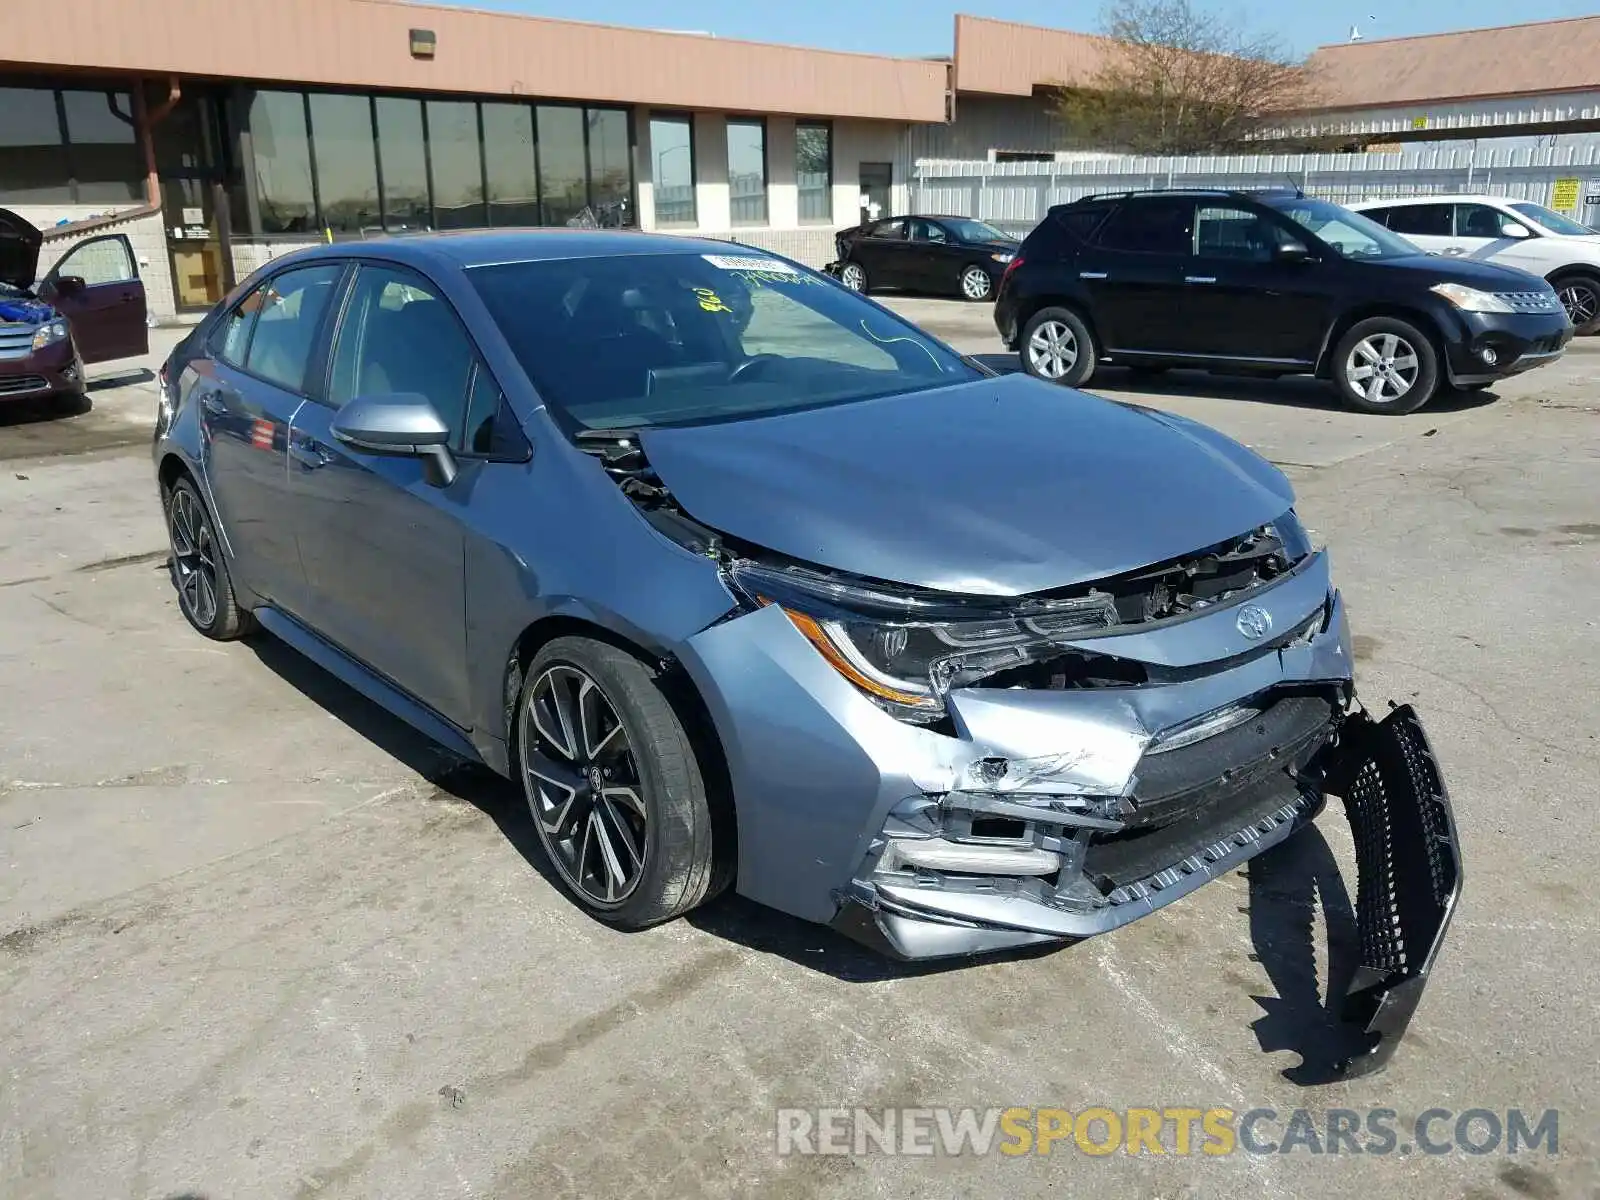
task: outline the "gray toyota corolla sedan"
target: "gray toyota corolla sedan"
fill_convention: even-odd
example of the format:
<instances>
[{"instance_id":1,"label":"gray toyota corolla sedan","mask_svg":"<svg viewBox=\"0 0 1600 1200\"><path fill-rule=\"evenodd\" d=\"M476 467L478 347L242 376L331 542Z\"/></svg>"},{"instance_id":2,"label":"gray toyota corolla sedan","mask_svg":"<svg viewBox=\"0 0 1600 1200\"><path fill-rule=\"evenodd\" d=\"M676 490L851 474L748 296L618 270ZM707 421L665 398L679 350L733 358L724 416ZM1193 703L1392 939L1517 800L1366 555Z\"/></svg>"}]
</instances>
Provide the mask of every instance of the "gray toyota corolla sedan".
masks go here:
<instances>
[{"instance_id":1,"label":"gray toyota corolla sedan","mask_svg":"<svg viewBox=\"0 0 1600 1200\"><path fill-rule=\"evenodd\" d=\"M550 862L578 905L616 926L641 927L683 914L725 887L911 959L1082 939L1148 914L1284 839L1341 795L1357 839L1364 962L1348 1001L1368 1040L1348 1071L1380 1067L1406 1026L1453 907L1461 878L1450 807L1419 723L1408 707L1375 721L1355 702L1345 610L1279 471L1198 423L983 369L878 305L780 256L725 243L634 233L555 230L444 235L320 247L279 259L250 278L183 341L164 368L154 449L181 611L201 634L223 640L263 628L454 751L519 781Z\"/></svg>"}]
</instances>

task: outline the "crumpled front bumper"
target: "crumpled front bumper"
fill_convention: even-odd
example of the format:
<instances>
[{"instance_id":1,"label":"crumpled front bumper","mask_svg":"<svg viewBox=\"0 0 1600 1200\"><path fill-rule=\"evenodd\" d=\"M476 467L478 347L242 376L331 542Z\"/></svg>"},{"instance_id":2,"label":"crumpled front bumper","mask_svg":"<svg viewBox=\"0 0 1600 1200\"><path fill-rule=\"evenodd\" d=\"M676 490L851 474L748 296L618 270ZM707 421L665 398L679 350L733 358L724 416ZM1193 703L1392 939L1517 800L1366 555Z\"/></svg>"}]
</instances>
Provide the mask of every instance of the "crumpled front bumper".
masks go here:
<instances>
[{"instance_id":1,"label":"crumpled front bumper","mask_svg":"<svg viewBox=\"0 0 1600 1200\"><path fill-rule=\"evenodd\" d=\"M910 726L881 711L828 665L775 605L721 622L690 638L682 654L719 731L739 809L739 891L757 901L840 930L895 957L921 960L1077 939L1117 928L1183 896L1284 839L1319 813L1329 793L1344 796L1358 844L1364 968L1350 997L1350 1012L1371 1034L1373 1052L1350 1065L1351 1074L1381 1068L1414 1008L1459 888L1460 871L1447 799L1416 717L1408 708L1375 724L1354 704L1351 651L1343 605L1320 553L1248 598L1270 616L1271 638L1251 639L1237 604L1222 604L1185 618L1075 642L1074 648L1140 664L1152 682L1134 687L956 689L947 696L948 728Z\"/></svg>"}]
</instances>

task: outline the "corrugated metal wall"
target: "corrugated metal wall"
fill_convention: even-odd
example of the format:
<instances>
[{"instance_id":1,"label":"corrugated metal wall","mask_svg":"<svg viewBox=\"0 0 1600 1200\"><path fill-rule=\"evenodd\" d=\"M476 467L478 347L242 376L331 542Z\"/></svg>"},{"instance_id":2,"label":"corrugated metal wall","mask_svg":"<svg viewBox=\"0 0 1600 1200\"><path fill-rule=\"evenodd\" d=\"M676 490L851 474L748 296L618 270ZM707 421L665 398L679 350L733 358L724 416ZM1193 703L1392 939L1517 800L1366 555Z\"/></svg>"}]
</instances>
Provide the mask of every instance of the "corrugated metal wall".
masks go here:
<instances>
[{"instance_id":1,"label":"corrugated metal wall","mask_svg":"<svg viewBox=\"0 0 1600 1200\"><path fill-rule=\"evenodd\" d=\"M1002 163L922 159L911 169L910 210L979 217L1011 232L1026 232L1041 219L1050 206L1097 193L1169 187L1208 188L1254 188L1291 185L1333 202L1455 192L1478 192L1533 200L1583 219L1583 197L1600 186L1600 136L1579 145L1506 149L1425 147L1396 153L1179 157L1121 156L1057 163ZM1556 204L1556 181L1578 179L1577 207ZM1600 216L1590 205L1588 218Z\"/></svg>"}]
</instances>

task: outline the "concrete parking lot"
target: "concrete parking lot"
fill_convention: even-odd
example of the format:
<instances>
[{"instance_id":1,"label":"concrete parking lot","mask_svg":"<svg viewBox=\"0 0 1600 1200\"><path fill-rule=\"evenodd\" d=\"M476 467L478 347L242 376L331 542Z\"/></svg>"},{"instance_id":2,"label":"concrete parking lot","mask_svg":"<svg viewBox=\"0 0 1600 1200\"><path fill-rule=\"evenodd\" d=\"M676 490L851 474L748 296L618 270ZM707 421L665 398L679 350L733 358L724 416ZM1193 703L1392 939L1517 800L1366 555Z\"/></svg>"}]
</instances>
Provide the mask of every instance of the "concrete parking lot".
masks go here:
<instances>
[{"instance_id":1,"label":"concrete parking lot","mask_svg":"<svg viewBox=\"0 0 1600 1200\"><path fill-rule=\"evenodd\" d=\"M1468 864L1465 897L1412 1032L1387 1074L1349 1084L1302 1087L1299 1067L1329 1046L1326 930L1347 938L1354 868L1340 811L1241 872L1115 934L1051 953L916 970L884 962L832 934L729 898L679 923L627 936L584 918L548 878L519 798L509 785L452 764L419 737L270 639L218 647L191 633L174 606L146 448L155 387L148 369L99 383L85 414L0 409L0 665L0 1196L52 1197L998 1196L1560 1198L1600 1196L1595 861L1600 854L1600 486L1600 339L1589 339L1559 363L1484 395L1392 420L1343 412L1320 384L1240 382L1178 372L1146 386L1108 369L1093 389L1210 421L1287 467L1307 521L1331 546L1357 634L1358 681L1369 705L1413 701L1425 719L1454 797ZM1559 1153L1118 1155L1090 1157L1061 1142L1049 1157L778 1157L773 1128L779 1106L1271 1107L1276 1141L1292 1109L1395 1109L1402 1131L1425 1109L1559 1110ZM987 307L916 299L890 301L966 352L999 354Z\"/></svg>"}]
</instances>

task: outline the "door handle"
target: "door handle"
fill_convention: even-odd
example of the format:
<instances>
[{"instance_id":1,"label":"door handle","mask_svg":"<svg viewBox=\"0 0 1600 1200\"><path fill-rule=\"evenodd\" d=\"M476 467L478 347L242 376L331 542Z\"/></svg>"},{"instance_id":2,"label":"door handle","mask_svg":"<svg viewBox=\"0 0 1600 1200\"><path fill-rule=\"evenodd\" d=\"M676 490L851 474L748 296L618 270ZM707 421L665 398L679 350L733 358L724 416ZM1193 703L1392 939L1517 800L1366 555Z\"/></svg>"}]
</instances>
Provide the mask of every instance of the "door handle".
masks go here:
<instances>
[{"instance_id":1,"label":"door handle","mask_svg":"<svg viewBox=\"0 0 1600 1200\"><path fill-rule=\"evenodd\" d=\"M1082 280L1105 280L1108 276L1106 272L1099 272L1081 271L1078 277Z\"/></svg>"},{"instance_id":2,"label":"door handle","mask_svg":"<svg viewBox=\"0 0 1600 1200\"><path fill-rule=\"evenodd\" d=\"M228 407L218 391L212 390L207 390L201 393L199 400L201 407L208 413L215 415L222 415L226 413Z\"/></svg>"},{"instance_id":3,"label":"door handle","mask_svg":"<svg viewBox=\"0 0 1600 1200\"><path fill-rule=\"evenodd\" d=\"M334 461L334 457L323 445L312 438L303 436L291 439L287 452L290 458L306 470L314 470L328 465Z\"/></svg>"},{"instance_id":4,"label":"door handle","mask_svg":"<svg viewBox=\"0 0 1600 1200\"><path fill-rule=\"evenodd\" d=\"M1185 276L1185 282L1189 284L1213 284L1217 281L1215 276Z\"/></svg>"}]
</instances>

